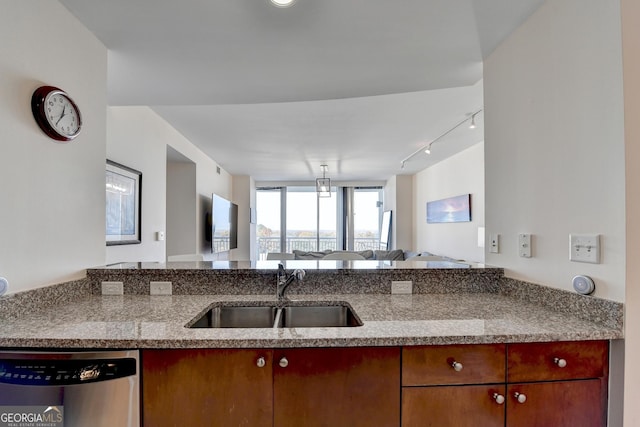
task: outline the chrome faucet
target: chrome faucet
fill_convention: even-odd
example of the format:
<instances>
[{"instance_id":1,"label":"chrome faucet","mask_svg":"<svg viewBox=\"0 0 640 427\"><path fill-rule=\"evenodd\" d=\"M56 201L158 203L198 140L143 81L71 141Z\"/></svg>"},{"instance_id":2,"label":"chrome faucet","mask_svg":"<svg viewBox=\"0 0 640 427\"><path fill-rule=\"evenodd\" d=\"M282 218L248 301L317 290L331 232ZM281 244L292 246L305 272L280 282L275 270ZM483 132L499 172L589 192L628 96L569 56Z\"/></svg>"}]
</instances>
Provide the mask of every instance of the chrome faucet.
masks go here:
<instances>
[{"instance_id":1,"label":"chrome faucet","mask_svg":"<svg viewBox=\"0 0 640 427\"><path fill-rule=\"evenodd\" d=\"M277 290L276 294L278 301L282 301L286 299L285 296L285 292L289 285L295 280L302 281L305 275L305 271L301 269L295 269L291 274L287 276L287 272L281 262L278 266L277 279Z\"/></svg>"}]
</instances>

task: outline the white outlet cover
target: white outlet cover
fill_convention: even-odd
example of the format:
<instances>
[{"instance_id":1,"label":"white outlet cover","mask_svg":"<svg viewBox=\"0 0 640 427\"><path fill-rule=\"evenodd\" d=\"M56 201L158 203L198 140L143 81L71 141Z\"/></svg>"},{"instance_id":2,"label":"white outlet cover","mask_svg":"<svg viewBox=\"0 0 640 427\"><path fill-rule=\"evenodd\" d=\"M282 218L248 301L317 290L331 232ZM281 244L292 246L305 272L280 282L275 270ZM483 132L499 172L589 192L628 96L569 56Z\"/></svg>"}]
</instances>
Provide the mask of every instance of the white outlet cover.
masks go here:
<instances>
[{"instance_id":1,"label":"white outlet cover","mask_svg":"<svg viewBox=\"0 0 640 427\"><path fill-rule=\"evenodd\" d=\"M391 283L392 287L391 292L393 294L412 294L412 281L392 281Z\"/></svg>"},{"instance_id":2,"label":"white outlet cover","mask_svg":"<svg viewBox=\"0 0 640 427\"><path fill-rule=\"evenodd\" d=\"M150 295L172 295L172 282L152 282L154 281L150 282Z\"/></svg>"},{"instance_id":3,"label":"white outlet cover","mask_svg":"<svg viewBox=\"0 0 640 427\"><path fill-rule=\"evenodd\" d=\"M123 295L123 282L112 281L103 281L101 284L102 295Z\"/></svg>"}]
</instances>

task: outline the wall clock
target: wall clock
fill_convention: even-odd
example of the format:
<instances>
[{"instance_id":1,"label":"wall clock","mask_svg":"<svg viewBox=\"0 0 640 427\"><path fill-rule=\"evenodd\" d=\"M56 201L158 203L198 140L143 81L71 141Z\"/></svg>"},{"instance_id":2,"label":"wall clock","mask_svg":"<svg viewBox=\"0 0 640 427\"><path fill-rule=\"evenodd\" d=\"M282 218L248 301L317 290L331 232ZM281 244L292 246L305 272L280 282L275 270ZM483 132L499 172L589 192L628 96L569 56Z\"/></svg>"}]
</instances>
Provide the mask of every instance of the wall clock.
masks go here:
<instances>
[{"instance_id":1,"label":"wall clock","mask_svg":"<svg viewBox=\"0 0 640 427\"><path fill-rule=\"evenodd\" d=\"M34 117L39 126L45 134L59 142L67 142L73 140L80 132L82 125L82 121L80 111L75 103L66 92L58 88L51 86L42 86L35 90L32 96L31 106Z\"/></svg>"}]
</instances>

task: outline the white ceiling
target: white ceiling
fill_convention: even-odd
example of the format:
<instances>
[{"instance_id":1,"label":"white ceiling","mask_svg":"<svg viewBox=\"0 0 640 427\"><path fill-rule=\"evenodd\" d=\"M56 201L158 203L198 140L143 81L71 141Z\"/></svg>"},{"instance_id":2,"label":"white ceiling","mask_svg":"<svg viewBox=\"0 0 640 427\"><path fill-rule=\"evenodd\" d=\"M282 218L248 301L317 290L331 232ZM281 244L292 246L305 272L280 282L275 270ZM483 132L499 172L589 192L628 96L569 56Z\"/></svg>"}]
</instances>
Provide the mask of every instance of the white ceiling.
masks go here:
<instances>
[{"instance_id":1,"label":"white ceiling","mask_svg":"<svg viewBox=\"0 0 640 427\"><path fill-rule=\"evenodd\" d=\"M464 125L433 145L432 156L418 155L399 168L402 160L482 107L482 61L500 42L542 4L543 0L299 0L290 8L275 8L266 0L59 0L108 47L108 88L110 105L148 105L231 174L254 176L258 181L289 180L311 180L320 174L320 164L329 164L328 176L335 180L383 180L394 174L412 174L456 152L483 140L482 125L470 132Z\"/></svg>"}]
</instances>

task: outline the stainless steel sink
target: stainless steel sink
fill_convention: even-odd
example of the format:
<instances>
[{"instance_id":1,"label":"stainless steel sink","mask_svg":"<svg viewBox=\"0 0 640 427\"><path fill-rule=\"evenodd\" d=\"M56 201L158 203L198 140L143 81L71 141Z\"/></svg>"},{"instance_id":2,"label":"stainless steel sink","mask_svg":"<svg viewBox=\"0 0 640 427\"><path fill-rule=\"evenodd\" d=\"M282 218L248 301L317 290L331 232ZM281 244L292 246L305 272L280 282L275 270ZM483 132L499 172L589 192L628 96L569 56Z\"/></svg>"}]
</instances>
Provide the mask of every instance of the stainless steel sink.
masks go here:
<instances>
[{"instance_id":1,"label":"stainless steel sink","mask_svg":"<svg viewBox=\"0 0 640 427\"><path fill-rule=\"evenodd\" d=\"M353 310L348 304L341 303L336 305L315 305L285 306L282 310L282 319L281 321L282 327L290 328L309 327L349 327L362 326L362 322L355 314Z\"/></svg>"},{"instance_id":2,"label":"stainless steel sink","mask_svg":"<svg viewBox=\"0 0 640 427\"><path fill-rule=\"evenodd\" d=\"M280 307L273 303L265 303L257 305L241 305L244 303L222 303L211 308L185 325L190 328L292 328L315 327L349 327L362 326L362 322L347 302L293 302Z\"/></svg>"},{"instance_id":3,"label":"stainless steel sink","mask_svg":"<svg viewBox=\"0 0 640 427\"><path fill-rule=\"evenodd\" d=\"M211 308L192 324L188 327L193 328L269 328L273 327L277 310L275 306L228 306L224 305Z\"/></svg>"}]
</instances>

